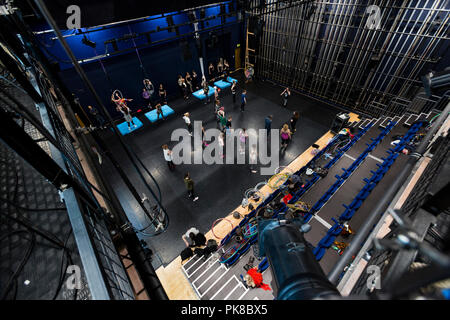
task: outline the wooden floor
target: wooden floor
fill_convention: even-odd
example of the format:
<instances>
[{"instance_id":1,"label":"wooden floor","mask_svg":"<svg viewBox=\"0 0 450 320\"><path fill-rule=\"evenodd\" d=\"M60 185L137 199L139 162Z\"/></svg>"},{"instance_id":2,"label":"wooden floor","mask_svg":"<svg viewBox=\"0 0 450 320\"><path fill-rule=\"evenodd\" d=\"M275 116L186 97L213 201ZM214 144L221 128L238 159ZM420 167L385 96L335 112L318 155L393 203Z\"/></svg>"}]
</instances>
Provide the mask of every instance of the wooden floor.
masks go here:
<instances>
[{"instance_id":1,"label":"wooden floor","mask_svg":"<svg viewBox=\"0 0 450 320\"><path fill-rule=\"evenodd\" d=\"M165 267L162 266L156 270L157 275L163 286L170 300L198 300L197 296L184 275L181 269L182 262L180 256L179 256ZM205 235L207 239L214 239L219 243L221 239L227 235L235 226L237 226L244 216L250 211L240 205L232 212L214 227L214 232L218 239L214 236L211 230ZM314 148L310 147L293 161L282 172L287 171L291 171L295 172L308 163L315 156L311 153ZM329 131L321 137L316 143L322 149L334 135ZM274 191L266 184L260 191L267 195ZM358 121L358 115L350 112L350 122ZM232 216L234 211L241 213L241 219L236 219ZM233 226L231 228L230 221Z\"/></svg>"}]
</instances>

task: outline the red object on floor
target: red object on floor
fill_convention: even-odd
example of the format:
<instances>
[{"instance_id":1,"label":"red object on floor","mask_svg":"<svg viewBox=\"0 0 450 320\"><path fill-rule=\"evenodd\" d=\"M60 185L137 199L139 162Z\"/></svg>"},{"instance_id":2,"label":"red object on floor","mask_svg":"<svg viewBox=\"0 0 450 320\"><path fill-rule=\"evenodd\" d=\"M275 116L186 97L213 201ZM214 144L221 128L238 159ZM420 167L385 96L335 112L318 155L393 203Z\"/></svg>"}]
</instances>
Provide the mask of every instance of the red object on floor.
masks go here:
<instances>
[{"instance_id":1,"label":"red object on floor","mask_svg":"<svg viewBox=\"0 0 450 320\"><path fill-rule=\"evenodd\" d=\"M247 271L247 274L251 276L256 286L257 287L261 288L264 290L271 290L269 286L269 285L263 283L263 280L262 273L257 272L256 268L252 268Z\"/></svg>"},{"instance_id":2,"label":"red object on floor","mask_svg":"<svg viewBox=\"0 0 450 320\"><path fill-rule=\"evenodd\" d=\"M290 194L287 195L283 197L283 202L286 204L291 200L293 196Z\"/></svg>"}]
</instances>

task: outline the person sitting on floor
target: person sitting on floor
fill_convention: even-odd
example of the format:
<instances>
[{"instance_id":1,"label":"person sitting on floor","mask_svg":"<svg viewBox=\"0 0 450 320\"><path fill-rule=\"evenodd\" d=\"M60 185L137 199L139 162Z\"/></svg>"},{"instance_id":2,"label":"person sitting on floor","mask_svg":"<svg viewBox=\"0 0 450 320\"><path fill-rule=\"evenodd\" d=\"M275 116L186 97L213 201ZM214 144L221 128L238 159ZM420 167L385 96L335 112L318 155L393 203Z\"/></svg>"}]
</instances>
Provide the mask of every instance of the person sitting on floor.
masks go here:
<instances>
[{"instance_id":1,"label":"person sitting on floor","mask_svg":"<svg viewBox=\"0 0 450 320\"><path fill-rule=\"evenodd\" d=\"M194 227L191 227L183 236L182 234L182 238L185 243L187 247L193 247L204 246L206 243L206 239L204 235L199 230Z\"/></svg>"}]
</instances>

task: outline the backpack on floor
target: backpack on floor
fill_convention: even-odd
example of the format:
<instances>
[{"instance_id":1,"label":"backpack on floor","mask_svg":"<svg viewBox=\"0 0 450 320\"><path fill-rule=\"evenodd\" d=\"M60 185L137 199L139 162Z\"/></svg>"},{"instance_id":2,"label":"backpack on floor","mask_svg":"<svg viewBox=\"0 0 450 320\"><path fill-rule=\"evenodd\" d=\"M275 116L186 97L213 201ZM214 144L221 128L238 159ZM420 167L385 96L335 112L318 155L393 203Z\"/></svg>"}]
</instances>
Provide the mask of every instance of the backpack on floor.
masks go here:
<instances>
[{"instance_id":1,"label":"backpack on floor","mask_svg":"<svg viewBox=\"0 0 450 320\"><path fill-rule=\"evenodd\" d=\"M188 247L183 250L182 251L180 255L181 256L181 260L183 261L193 256L193 253L191 248Z\"/></svg>"}]
</instances>

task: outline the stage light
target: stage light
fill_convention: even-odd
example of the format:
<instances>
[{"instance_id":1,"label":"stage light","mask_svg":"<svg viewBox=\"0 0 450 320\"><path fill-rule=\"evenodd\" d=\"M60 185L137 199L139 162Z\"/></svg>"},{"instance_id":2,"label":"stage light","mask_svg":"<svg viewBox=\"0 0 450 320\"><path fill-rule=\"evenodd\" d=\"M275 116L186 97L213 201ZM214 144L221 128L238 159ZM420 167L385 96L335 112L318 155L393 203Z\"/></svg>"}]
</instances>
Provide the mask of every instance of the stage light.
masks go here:
<instances>
[{"instance_id":1,"label":"stage light","mask_svg":"<svg viewBox=\"0 0 450 320\"><path fill-rule=\"evenodd\" d=\"M82 43L93 48L97 47L96 46L96 43L87 39L87 38L84 34L83 40L82 38Z\"/></svg>"}]
</instances>

